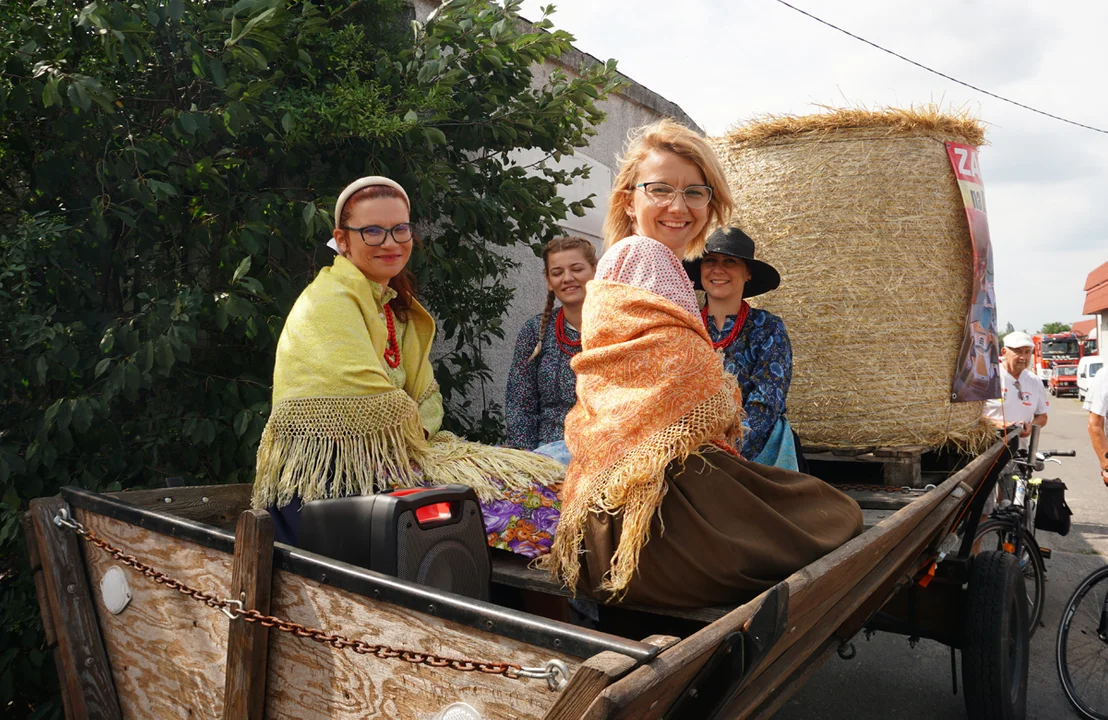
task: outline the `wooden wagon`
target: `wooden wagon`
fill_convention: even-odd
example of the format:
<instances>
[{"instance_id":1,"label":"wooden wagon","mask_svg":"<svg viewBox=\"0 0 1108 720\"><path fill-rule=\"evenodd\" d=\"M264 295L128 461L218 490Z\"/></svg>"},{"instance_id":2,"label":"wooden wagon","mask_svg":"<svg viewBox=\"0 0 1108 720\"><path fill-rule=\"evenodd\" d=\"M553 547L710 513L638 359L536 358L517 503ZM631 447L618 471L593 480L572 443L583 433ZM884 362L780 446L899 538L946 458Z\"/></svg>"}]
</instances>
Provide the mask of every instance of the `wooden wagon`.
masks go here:
<instances>
[{"instance_id":1,"label":"wooden wagon","mask_svg":"<svg viewBox=\"0 0 1108 720\"><path fill-rule=\"evenodd\" d=\"M1028 658L1022 579L1013 557L997 553L971 555L971 540L986 497L1012 448L999 440L991 449L951 470L931 488L898 492L852 490L868 519L865 533L743 605L692 610L622 609L621 633L591 629L417 585L273 542L269 515L248 509L250 486L213 486L98 494L67 487L60 496L34 501L25 525L48 642L53 644L68 718L549 718L686 718L770 716L832 653L848 651L850 639L866 627L937 639L961 651L966 700L970 718L1021 717ZM523 564L498 558L493 583L559 597L566 591Z\"/></svg>"}]
</instances>

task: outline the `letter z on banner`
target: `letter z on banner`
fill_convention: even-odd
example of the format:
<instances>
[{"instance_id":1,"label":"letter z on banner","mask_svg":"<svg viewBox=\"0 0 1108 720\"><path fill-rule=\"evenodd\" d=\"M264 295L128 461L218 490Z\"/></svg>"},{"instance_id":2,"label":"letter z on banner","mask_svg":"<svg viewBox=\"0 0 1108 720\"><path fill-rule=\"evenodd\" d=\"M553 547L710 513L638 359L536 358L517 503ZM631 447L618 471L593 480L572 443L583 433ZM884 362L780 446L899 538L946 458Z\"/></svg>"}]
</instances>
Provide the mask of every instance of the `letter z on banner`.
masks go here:
<instances>
[{"instance_id":1,"label":"letter z on banner","mask_svg":"<svg viewBox=\"0 0 1108 720\"><path fill-rule=\"evenodd\" d=\"M951 390L951 400L957 402L981 401L1001 397L1001 384L999 374L999 351L992 258L983 184L981 176L977 148L968 145L946 142L946 147L964 202L974 254L973 281L973 292Z\"/></svg>"}]
</instances>

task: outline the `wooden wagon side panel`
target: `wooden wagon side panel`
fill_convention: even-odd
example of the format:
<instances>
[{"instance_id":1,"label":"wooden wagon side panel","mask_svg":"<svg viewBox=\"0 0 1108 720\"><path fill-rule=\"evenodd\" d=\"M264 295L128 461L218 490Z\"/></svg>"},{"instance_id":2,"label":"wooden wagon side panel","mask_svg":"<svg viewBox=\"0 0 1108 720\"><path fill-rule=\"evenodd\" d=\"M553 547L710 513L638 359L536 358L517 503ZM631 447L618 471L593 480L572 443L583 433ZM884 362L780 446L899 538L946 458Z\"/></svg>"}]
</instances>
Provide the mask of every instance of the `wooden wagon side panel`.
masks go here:
<instances>
[{"instance_id":1,"label":"wooden wagon side panel","mask_svg":"<svg viewBox=\"0 0 1108 720\"><path fill-rule=\"evenodd\" d=\"M135 720L217 718L222 715L228 620L223 614L186 595L149 580L130 568L123 568L133 597L121 614L114 615L104 607L99 584L109 568L120 564L106 553L86 544L84 550L89 580L123 716ZM83 510L76 510L77 519L105 540L150 565L187 584L224 598L229 590L233 556L206 547Z\"/></svg>"},{"instance_id":2,"label":"wooden wagon side panel","mask_svg":"<svg viewBox=\"0 0 1108 720\"><path fill-rule=\"evenodd\" d=\"M830 635L837 627L823 627L817 635L808 636L826 615L867 578L871 571L888 561L885 577L894 572L895 563L907 561L923 550L927 541L967 496L965 485L972 489L978 486L1004 448L1003 443L999 442L937 488L919 498L875 527L788 578L789 595L788 634L773 645L745 681L748 687L757 682L759 675L802 638L807 646ZM614 717L632 719L661 717L696 674L727 633L744 628L767 596L763 594L661 654L649 664L639 668L605 690L584 716L590 720ZM925 522L932 512L938 512L930 524ZM904 543L918 529L913 542ZM951 502L940 508L949 497Z\"/></svg>"},{"instance_id":3,"label":"wooden wagon side panel","mask_svg":"<svg viewBox=\"0 0 1108 720\"><path fill-rule=\"evenodd\" d=\"M381 659L332 648L273 629L270 634L266 711L266 718L361 720L367 717L408 718L432 718L452 702L466 702L479 711L485 720L502 719L542 718L557 697L544 680L514 680L500 676L410 664L398 659ZM367 642L473 660L514 662L523 666L540 667L550 659L560 659L567 664L572 678L582 660L532 646L526 643L477 630L331 587L286 571L278 571L273 579L272 614L306 625Z\"/></svg>"}]
</instances>

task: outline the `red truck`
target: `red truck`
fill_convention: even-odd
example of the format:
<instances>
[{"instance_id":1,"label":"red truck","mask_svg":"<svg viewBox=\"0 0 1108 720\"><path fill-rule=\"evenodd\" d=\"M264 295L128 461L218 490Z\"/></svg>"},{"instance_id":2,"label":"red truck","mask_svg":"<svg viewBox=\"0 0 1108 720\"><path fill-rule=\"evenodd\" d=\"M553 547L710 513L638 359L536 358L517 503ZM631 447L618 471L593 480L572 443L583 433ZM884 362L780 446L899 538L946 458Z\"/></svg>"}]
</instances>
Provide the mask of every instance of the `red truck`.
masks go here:
<instances>
[{"instance_id":1,"label":"red truck","mask_svg":"<svg viewBox=\"0 0 1108 720\"><path fill-rule=\"evenodd\" d=\"M1049 382L1055 365L1076 365L1084 352L1080 336L1072 332L1050 334L1038 334L1033 336L1034 346L1034 355L1031 370L1042 382L1045 387L1049 387Z\"/></svg>"}]
</instances>

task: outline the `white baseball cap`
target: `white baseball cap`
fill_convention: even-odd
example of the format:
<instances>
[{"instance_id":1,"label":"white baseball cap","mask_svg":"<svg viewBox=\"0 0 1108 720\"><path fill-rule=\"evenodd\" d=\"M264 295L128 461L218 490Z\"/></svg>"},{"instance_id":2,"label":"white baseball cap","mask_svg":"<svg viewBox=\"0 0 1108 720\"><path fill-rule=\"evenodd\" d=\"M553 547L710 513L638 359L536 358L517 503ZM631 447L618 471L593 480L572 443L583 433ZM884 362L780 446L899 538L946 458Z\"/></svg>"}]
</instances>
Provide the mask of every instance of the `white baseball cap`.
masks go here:
<instances>
[{"instance_id":1,"label":"white baseball cap","mask_svg":"<svg viewBox=\"0 0 1108 720\"><path fill-rule=\"evenodd\" d=\"M1004 347L1012 349L1016 349L1035 346L1033 340L1027 333L1016 331L1007 334L1004 339Z\"/></svg>"}]
</instances>

